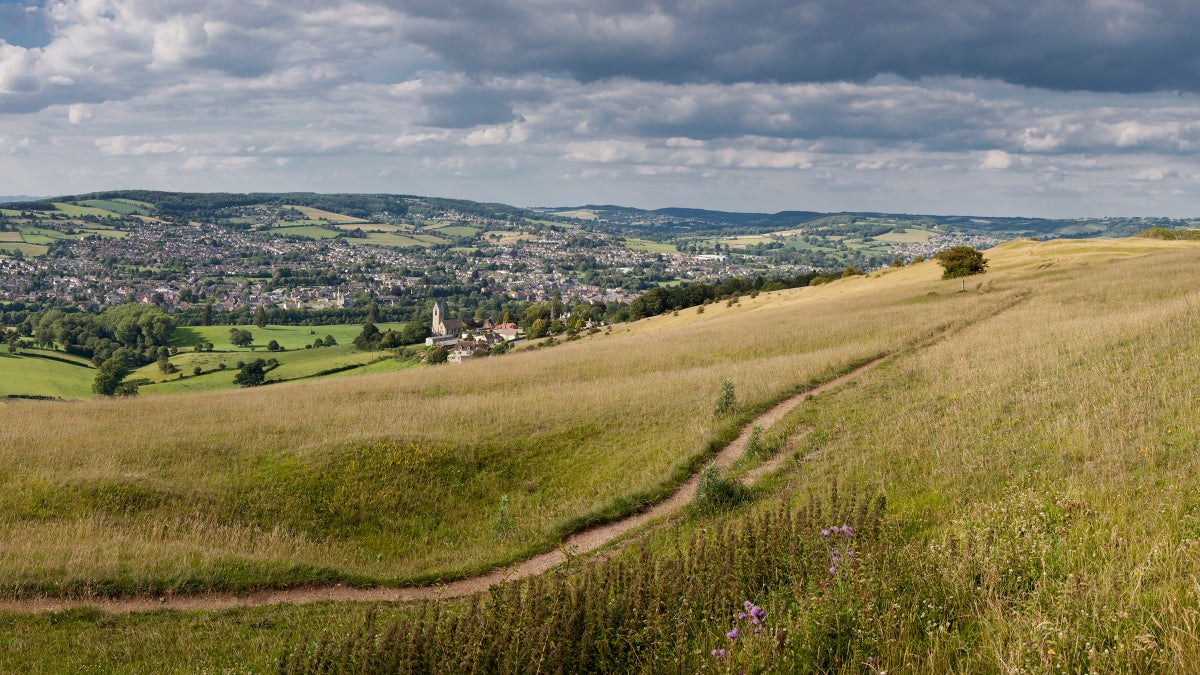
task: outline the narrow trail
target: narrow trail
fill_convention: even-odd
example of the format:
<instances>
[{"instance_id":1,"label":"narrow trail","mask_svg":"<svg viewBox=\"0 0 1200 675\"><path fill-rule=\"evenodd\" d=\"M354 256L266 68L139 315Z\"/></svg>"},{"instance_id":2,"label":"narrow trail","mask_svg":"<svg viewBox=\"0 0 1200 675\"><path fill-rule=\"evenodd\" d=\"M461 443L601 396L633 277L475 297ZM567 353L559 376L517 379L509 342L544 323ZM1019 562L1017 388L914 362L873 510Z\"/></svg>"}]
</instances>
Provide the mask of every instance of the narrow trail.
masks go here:
<instances>
[{"instance_id":1,"label":"narrow trail","mask_svg":"<svg viewBox=\"0 0 1200 675\"><path fill-rule=\"evenodd\" d=\"M286 603L303 604L328 600L339 601L405 601L466 596L480 592L500 583L542 574L572 556L594 551L655 520L678 512L694 498L700 475L695 474L669 497L644 511L619 520L595 526L568 536L559 548L494 570L485 574L431 586L355 588L342 585L300 587L277 590L262 590L239 594L221 593L82 599L42 598L0 600L0 612L31 613L87 607L117 614L161 610L215 610ZM742 454L754 426L769 428L810 398L839 387L890 358L891 354L879 357L840 376L784 400L746 424L738 436L715 455L713 462L722 469L727 468ZM778 468L792 453L782 451L745 475L744 480L751 483Z\"/></svg>"},{"instance_id":2,"label":"narrow trail","mask_svg":"<svg viewBox=\"0 0 1200 675\"><path fill-rule=\"evenodd\" d=\"M494 570L484 574L447 583L427 586L355 588L338 584L326 586L304 586L278 590L264 590L241 593L224 592L203 594L81 599L39 598L0 600L0 612L32 613L80 608L94 608L106 613L121 614L161 610L217 610L278 604L304 604L325 601L405 601L461 597L484 591L498 584L538 575L566 561L568 557L592 552L647 524L678 512L694 498L700 475L695 474L668 498L638 514L583 530L568 536L559 548ZM895 356L924 348L984 317L974 317L943 327L906 348L880 356L833 379L790 397L748 422L737 437L714 456L713 462L723 470L741 456L754 426L769 428L810 398L836 389ZM748 472L741 480L750 484L775 471L795 453L782 449L773 457ZM990 319L1014 307L1027 297L1027 293L1018 293L990 313Z\"/></svg>"}]
</instances>

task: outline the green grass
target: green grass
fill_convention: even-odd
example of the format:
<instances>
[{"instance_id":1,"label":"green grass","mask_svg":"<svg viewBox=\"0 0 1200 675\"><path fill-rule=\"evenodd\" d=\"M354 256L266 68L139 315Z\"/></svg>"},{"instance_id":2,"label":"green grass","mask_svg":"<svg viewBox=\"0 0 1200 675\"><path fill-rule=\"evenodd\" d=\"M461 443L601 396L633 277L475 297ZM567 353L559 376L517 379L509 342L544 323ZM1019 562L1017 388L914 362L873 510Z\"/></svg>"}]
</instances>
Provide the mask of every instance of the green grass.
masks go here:
<instances>
[{"instance_id":1,"label":"green grass","mask_svg":"<svg viewBox=\"0 0 1200 675\"><path fill-rule=\"evenodd\" d=\"M630 238L625 240L625 244L629 249L655 253L678 253L678 248L673 244Z\"/></svg>"},{"instance_id":2,"label":"green grass","mask_svg":"<svg viewBox=\"0 0 1200 675\"><path fill-rule=\"evenodd\" d=\"M148 202L130 199L118 198L111 201L135 206L150 210L155 208L154 204Z\"/></svg>"},{"instance_id":3,"label":"green grass","mask_svg":"<svg viewBox=\"0 0 1200 675\"><path fill-rule=\"evenodd\" d=\"M53 202L58 211L70 217L78 217L90 215L92 216L111 217L114 213L110 210L106 209L59 202Z\"/></svg>"},{"instance_id":4,"label":"green grass","mask_svg":"<svg viewBox=\"0 0 1200 675\"><path fill-rule=\"evenodd\" d=\"M390 352L362 352L349 343L327 348L301 349L277 352L260 351L251 355L244 351L232 352L183 352L169 359L180 371L173 374L162 374L155 363L144 366L131 373L130 379L147 378L156 384L144 386L141 392L147 394L176 393L238 388L233 382L238 362L247 362L255 358L276 359L281 363L266 376L269 383L310 377L355 365L363 365L391 356ZM192 374L198 365L204 373L198 377ZM344 372L358 372L358 368ZM221 371L220 364L226 365Z\"/></svg>"},{"instance_id":5,"label":"green grass","mask_svg":"<svg viewBox=\"0 0 1200 675\"><path fill-rule=\"evenodd\" d=\"M122 215L148 215L150 212L148 207L128 201L116 200L85 200L78 203L84 206L102 210Z\"/></svg>"},{"instance_id":6,"label":"green grass","mask_svg":"<svg viewBox=\"0 0 1200 675\"><path fill-rule=\"evenodd\" d=\"M483 229L474 227L453 225L449 226L440 227L430 230L432 234L457 238L464 237L472 237L480 233Z\"/></svg>"},{"instance_id":7,"label":"green grass","mask_svg":"<svg viewBox=\"0 0 1200 675\"><path fill-rule=\"evenodd\" d=\"M27 258L40 256L45 254L50 249L46 245L27 243L4 242L0 244L0 253L10 253L14 251L20 251L23 256Z\"/></svg>"},{"instance_id":8,"label":"green grass","mask_svg":"<svg viewBox=\"0 0 1200 675\"><path fill-rule=\"evenodd\" d=\"M277 227L266 231L272 234L301 237L313 239L327 239L336 237L338 233L329 229L312 225L298 225L296 226Z\"/></svg>"},{"instance_id":9,"label":"green grass","mask_svg":"<svg viewBox=\"0 0 1200 675\"><path fill-rule=\"evenodd\" d=\"M257 353L265 353L266 345L273 339L288 349L303 349L305 344L311 344L318 338L324 340L326 336L333 336L340 346L350 344L362 331L362 326L355 324L303 326L287 326L267 325L262 330L253 325L240 325L235 328L251 331ZM212 342L215 351L236 352L243 355L250 353L249 348L237 348L228 341L232 326L189 326L175 328L170 345L182 348L192 348L199 344ZM376 325L382 333L392 329L400 330L402 323L381 323Z\"/></svg>"},{"instance_id":10,"label":"green grass","mask_svg":"<svg viewBox=\"0 0 1200 675\"><path fill-rule=\"evenodd\" d=\"M0 349L0 396L20 395L29 396L45 396L59 398L76 398L92 396L91 387L95 377L95 371L89 368L26 355L9 355L6 349Z\"/></svg>"},{"instance_id":11,"label":"green grass","mask_svg":"<svg viewBox=\"0 0 1200 675\"><path fill-rule=\"evenodd\" d=\"M430 245L430 242L414 237L385 232L369 232L366 238L353 238L345 240L349 243L354 244L367 244L392 247L404 247L417 246L426 247ZM442 244L446 240L439 240Z\"/></svg>"},{"instance_id":12,"label":"green grass","mask_svg":"<svg viewBox=\"0 0 1200 675\"><path fill-rule=\"evenodd\" d=\"M357 638L365 608L353 604L105 618L87 612L0 618L4 670L77 671L88 665L100 670L221 671L238 650L248 650L246 670L264 671L284 652L310 656L320 643L364 659L424 655L470 662L494 644L497 663L546 668L576 658L572 670L806 672L958 672L1180 672L1200 658L1195 578L1200 577L1200 429L1194 412L1200 295L1191 282L1200 254L1196 244L1146 241L1015 242L988 251L991 267L962 293L929 262L805 289L788 290L616 327L611 335L469 364L212 394L72 403L10 402L1 432L0 581L8 594L244 587L293 579L400 577L518 555L578 516L637 501L668 474L696 467L697 448L727 432L708 412L722 377L736 381L741 421L803 382L887 349L900 349L892 360L795 411L764 437L800 457L755 491L757 499L726 516L692 513L598 567L579 567L432 612L388 608ZM725 638L745 599L768 610L766 637ZM853 559L832 563L833 547L819 529L854 524ZM491 526L505 494L516 531L501 538ZM886 497L883 520L855 506ZM729 652L719 664L709 653L720 646Z\"/></svg>"},{"instance_id":13,"label":"green grass","mask_svg":"<svg viewBox=\"0 0 1200 675\"><path fill-rule=\"evenodd\" d=\"M891 232L875 237L877 241L893 243L923 243L938 234L934 231L923 228L908 228L901 232Z\"/></svg>"}]
</instances>

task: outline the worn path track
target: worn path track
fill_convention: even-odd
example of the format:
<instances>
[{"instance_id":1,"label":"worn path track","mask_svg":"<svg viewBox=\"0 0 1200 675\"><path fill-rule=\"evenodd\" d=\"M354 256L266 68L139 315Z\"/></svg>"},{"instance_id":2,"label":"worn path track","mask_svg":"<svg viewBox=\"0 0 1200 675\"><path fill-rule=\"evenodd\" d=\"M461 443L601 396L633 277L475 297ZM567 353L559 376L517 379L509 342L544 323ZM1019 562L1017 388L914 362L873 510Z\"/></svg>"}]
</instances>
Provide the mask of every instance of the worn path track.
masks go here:
<instances>
[{"instance_id":1,"label":"worn path track","mask_svg":"<svg viewBox=\"0 0 1200 675\"><path fill-rule=\"evenodd\" d=\"M500 583L542 574L572 556L594 551L653 521L679 512L694 496L699 480L699 474L693 476L669 497L644 511L619 520L595 526L568 536L559 548L473 577L431 586L352 588L340 584L248 592L82 599L42 598L0 600L0 612L34 613L88 607L111 613L145 612L163 609L186 610L211 610L272 605L281 603L302 604L324 601L400 601L460 597L483 591ZM808 399L841 386L896 355L891 353L876 358L818 386L790 397L747 423L738 437L717 453L713 460L718 467L726 468L741 456L754 426L769 428ZM985 317L980 316L959 320L932 333L899 353L923 348ZM793 453L782 451L747 473L742 480L752 483L777 469ZM992 311L990 317L1005 312L1023 301L1029 293L1020 290Z\"/></svg>"},{"instance_id":2,"label":"worn path track","mask_svg":"<svg viewBox=\"0 0 1200 675\"><path fill-rule=\"evenodd\" d=\"M128 613L164 609L187 610L212 610L283 603L302 604L326 600L347 601L402 601L463 596L486 590L499 583L538 575L565 561L568 556L591 552L652 521L677 512L693 499L699 480L697 473L665 500L637 514L569 535L559 548L494 570L481 575L432 586L358 588L341 585L299 587L289 589L255 591L243 594L223 593L83 599L43 598L0 600L0 611L27 613L89 607L110 613ZM884 355L811 389L788 398L749 422L737 438L717 453L713 460L718 467L726 468L742 455L753 426L769 428L809 398L839 387L890 357ZM782 452L750 472L744 477L751 482L775 470L791 453Z\"/></svg>"}]
</instances>

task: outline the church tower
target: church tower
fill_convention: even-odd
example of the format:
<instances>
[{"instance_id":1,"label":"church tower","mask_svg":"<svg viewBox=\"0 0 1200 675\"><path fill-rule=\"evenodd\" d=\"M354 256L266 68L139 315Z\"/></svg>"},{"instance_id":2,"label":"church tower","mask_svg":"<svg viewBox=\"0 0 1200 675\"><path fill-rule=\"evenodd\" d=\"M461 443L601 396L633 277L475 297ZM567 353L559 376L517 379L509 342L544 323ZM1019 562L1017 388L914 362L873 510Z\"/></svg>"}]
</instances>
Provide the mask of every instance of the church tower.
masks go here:
<instances>
[{"instance_id":1,"label":"church tower","mask_svg":"<svg viewBox=\"0 0 1200 675\"><path fill-rule=\"evenodd\" d=\"M447 335L443 321L445 309L441 301L438 300L434 303L431 329L431 333L436 336Z\"/></svg>"}]
</instances>

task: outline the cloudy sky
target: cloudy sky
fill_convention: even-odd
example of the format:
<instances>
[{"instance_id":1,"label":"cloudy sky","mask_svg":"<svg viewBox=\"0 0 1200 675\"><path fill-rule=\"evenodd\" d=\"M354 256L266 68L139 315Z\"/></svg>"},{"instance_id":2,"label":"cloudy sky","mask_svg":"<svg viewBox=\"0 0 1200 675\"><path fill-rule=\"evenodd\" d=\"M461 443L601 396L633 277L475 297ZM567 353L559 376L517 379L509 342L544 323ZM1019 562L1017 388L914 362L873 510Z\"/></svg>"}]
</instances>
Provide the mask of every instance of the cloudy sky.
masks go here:
<instances>
[{"instance_id":1,"label":"cloudy sky","mask_svg":"<svg viewBox=\"0 0 1200 675\"><path fill-rule=\"evenodd\" d=\"M60 194L119 188L212 191L394 192L467 198L528 206L597 203L768 211L791 209L1051 216L1147 215L1200 216L1200 3L1188 0L552 0L0 0L0 194Z\"/></svg>"}]
</instances>

